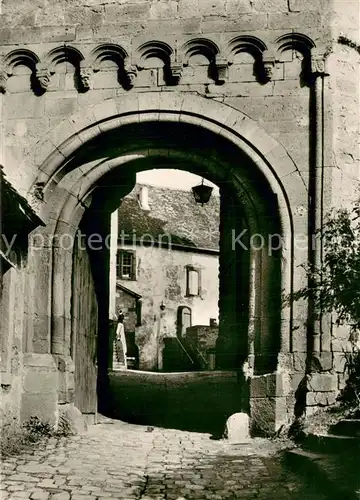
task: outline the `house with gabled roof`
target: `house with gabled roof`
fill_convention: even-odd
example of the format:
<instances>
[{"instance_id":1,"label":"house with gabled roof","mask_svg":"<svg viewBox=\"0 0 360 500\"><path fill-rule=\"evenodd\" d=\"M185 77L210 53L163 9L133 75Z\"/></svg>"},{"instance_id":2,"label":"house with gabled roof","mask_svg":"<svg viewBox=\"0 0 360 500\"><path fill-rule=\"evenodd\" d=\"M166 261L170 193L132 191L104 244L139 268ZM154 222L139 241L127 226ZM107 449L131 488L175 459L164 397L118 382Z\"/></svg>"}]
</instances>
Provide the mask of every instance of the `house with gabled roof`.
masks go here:
<instances>
[{"instance_id":1,"label":"house with gabled roof","mask_svg":"<svg viewBox=\"0 0 360 500\"><path fill-rule=\"evenodd\" d=\"M180 358L182 353L183 361L174 362L178 368L185 367L183 360L195 364L194 356L186 352L185 339L187 329L196 326L208 327L217 330L218 316L219 281L219 220L220 200L218 195L213 195L208 204L201 206L195 202L191 191L137 184L132 192L124 198L117 212L116 297L116 310L122 309L125 315L124 323L126 335L129 343L128 349L133 355L135 343L139 358L134 365L138 368L148 370L171 370L168 359L164 359L164 347L175 342ZM173 349L171 353L174 360Z\"/></svg>"}]
</instances>

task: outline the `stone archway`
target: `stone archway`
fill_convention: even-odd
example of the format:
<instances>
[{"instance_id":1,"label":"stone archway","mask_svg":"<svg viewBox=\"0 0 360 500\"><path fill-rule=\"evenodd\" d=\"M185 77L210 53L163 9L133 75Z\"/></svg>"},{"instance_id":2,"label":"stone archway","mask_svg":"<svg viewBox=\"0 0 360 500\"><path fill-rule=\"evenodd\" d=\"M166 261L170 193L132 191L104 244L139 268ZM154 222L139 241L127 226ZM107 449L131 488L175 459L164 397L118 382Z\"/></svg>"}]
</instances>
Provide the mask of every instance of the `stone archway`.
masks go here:
<instances>
[{"instance_id":1,"label":"stone archway","mask_svg":"<svg viewBox=\"0 0 360 500\"><path fill-rule=\"evenodd\" d=\"M182 166L192 164L192 171L206 173L211 180L229 185L242 208L251 235L257 233L265 238L266 246L249 252L249 297L248 340L255 336L256 330L260 328L249 354L262 355L266 352L256 352L269 338L268 316L270 311L267 297L275 294L281 311L276 327L277 353L288 354L291 341L291 310L281 307L281 292L290 292L293 278L293 222L287 187L296 181L300 191L304 186L299 172L284 148L261 129L257 123L233 108L196 96L183 96L176 93L154 92L108 100L88 110L84 115L71 117L42 139L43 144L53 143L54 150L42 163L28 193L29 197L41 184L43 201L39 205L39 213L48 224L42 234L50 238L50 244L38 252L33 262L33 267L39 269L41 259L48 262L48 278L41 277L43 299L36 303L36 316L42 325L36 332L32 324L33 351L50 353L62 362L64 400L69 403L72 398L71 384L72 374L67 368L72 362L70 354L71 322L71 290L68 285L72 267L72 248L65 250L52 242L65 234L74 236L84 213L101 191L102 184L107 177L135 171L159 161ZM274 265L266 235L277 230L288 244L282 246L281 259ZM191 147L180 139L183 130L195 139ZM203 139L196 145L196 137L200 135ZM32 150L26 160L32 162ZM124 193L118 192L115 196L118 200ZM169 139L169 130L175 131ZM274 288L274 275L278 282ZM277 360L271 371L276 370ZM69 130L74 132L69 138Z\"/></svg>"}]
</instances>

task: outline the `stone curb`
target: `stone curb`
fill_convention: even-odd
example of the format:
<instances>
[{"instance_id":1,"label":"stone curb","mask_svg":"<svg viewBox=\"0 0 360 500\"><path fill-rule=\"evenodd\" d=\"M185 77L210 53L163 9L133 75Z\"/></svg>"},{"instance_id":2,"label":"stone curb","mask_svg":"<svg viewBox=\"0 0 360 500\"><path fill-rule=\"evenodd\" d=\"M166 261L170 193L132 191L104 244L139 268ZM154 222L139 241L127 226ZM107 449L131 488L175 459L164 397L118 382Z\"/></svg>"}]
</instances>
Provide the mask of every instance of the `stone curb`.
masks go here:
<instances>
[{"instance_id":1,"label":"stone curb","mask_svg":"<svg viewBox=\"0 0 360 500\"><path fill-rule=\"evenodd\" d=\"M345 487L344 484L340 484L327 469L326 464L327 455L307 451L300 449L296 449L294 450L289 450L285 452L285 459L288 466L298 474L300 470L302 474L306 479L306 482L315 488L320 493L325 494L328 500L336 500L340 499L345 500L359 500L360 496L351 486L351 483Z\"/></svg>"},{"instance_id":2,"label":"stone curb","mask_svg":"<svg viewBox=\"0 0 360 500\"><path fill-rule=\"evenodd\" d=\"M351 452L353 451L359 453L360 451L360 438L352 436L325 434L302 433L297 440L298 444L302 446L302 448L311 452L319 453L332 454L347 451Z\"/></svg>"}]
</instances>

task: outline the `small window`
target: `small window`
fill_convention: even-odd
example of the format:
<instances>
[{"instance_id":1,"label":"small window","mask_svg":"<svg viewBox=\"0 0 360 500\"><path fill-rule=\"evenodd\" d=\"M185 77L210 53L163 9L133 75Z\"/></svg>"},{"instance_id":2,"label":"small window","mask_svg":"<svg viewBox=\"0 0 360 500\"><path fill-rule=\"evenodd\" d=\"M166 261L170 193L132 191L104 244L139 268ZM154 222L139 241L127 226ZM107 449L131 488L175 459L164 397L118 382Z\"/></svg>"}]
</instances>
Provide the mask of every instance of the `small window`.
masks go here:
<instances>
[{"instance_id":1,"label":"small window","mask_svg":"<svg viewBox=\"0 0 360 500\"><path fill-rule=\"evenodd\" d=\"M120 250L117 255L117 276L119 279L136 280L136 270L135 263L136 265L135 252Z\"/></svg>"},{"instance_id":2,"label":"small window","mask_svg":"<svg viewBox=\"0 0 360 500\"><path fill-rule=\"evenodd\" d=\"M201 293L201 278L200 269L193 266L186 266L186 296L199 296Z\"/></svg>"}]
</instances>

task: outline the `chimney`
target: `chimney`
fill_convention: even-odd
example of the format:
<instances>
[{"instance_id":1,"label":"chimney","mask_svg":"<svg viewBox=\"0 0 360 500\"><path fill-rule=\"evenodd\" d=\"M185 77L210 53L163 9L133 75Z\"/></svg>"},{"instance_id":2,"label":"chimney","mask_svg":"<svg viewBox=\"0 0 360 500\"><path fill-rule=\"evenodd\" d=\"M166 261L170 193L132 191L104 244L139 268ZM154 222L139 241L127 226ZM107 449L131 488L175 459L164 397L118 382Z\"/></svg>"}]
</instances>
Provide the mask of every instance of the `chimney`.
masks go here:
<instances>
[{"instance_id":1,"label":"chimney","mask_svg":"<svg viewBox=\"0 0 360 500\"><path fill-rule=\"evenodd\" d=\"M150 209L148 202L148 187L146 186L140 186L140 188L138 196L140 206L142 210L149 211Z\"/></svg>"}]
</instances>

